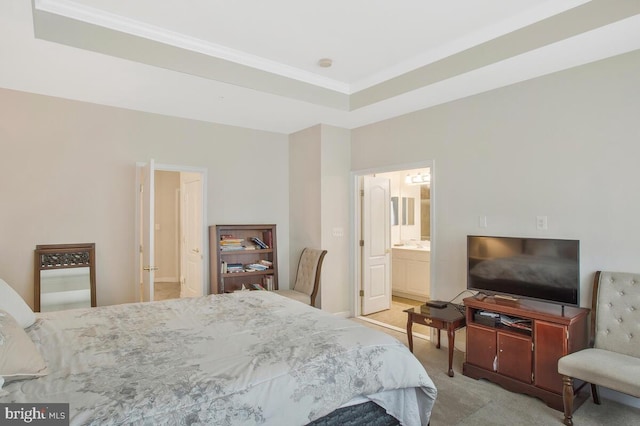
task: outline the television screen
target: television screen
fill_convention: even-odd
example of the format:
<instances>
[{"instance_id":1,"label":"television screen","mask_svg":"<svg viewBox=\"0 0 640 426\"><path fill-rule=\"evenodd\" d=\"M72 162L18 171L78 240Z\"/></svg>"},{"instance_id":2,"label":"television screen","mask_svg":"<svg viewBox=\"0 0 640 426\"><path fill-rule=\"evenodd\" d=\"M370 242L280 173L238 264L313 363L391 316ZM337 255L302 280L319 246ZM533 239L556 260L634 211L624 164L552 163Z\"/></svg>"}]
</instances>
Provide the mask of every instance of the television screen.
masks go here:
<instances>
[{"instance_id":1,"label":"television screen","mask_svg":"<svg viewBox=\"0 0 640 426\"><path fill-rule=\"evenodd\" d=\"M573 240L483 236L467 236L467 288L488 294L530 298L565 305L579 306L579 290L580 286L579 267L579 240Z\"/></svg>"}]
</instances>

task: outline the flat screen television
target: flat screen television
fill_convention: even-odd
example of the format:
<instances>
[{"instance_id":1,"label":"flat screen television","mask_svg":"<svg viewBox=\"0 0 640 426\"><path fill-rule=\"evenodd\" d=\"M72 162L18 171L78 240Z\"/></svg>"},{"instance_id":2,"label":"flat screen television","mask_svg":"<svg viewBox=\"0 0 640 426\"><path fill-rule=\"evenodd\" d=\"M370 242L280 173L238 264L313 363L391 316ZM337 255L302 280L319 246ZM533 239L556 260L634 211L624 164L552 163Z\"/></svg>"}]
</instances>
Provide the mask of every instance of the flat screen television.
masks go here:
<instances>
[{"instance_id":1,"label":"flat screen television","mask_svg":"<svg viewBox=\"0 0 640 426\"><path fill-rule=\"evenodd\" d=\"M580 300L579 251L579 240L529 238L468 235L467 240L467 288L489 295L502 295L534 299L564 305L579 306Z\"/></svg>"}]
</instances>

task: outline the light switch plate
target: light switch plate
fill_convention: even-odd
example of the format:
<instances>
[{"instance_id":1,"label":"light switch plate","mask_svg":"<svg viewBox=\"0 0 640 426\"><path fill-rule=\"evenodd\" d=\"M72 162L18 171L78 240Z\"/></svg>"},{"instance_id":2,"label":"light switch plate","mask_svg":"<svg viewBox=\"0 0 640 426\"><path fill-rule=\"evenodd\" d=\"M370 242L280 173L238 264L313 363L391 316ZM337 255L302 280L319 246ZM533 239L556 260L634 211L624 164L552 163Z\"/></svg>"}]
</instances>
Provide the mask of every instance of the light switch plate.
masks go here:
<instances>
[{"instance_id":1,"label":"light switch plate","mask_svg":"<svg viewBox=\"0 0 640 426\"><path fill-rule=\"evenodd\" d=\"M537 216L536 219L536 226L538 230L547 230L548 228L548 221L547 216Z\"/></svg>"}]
</instances>

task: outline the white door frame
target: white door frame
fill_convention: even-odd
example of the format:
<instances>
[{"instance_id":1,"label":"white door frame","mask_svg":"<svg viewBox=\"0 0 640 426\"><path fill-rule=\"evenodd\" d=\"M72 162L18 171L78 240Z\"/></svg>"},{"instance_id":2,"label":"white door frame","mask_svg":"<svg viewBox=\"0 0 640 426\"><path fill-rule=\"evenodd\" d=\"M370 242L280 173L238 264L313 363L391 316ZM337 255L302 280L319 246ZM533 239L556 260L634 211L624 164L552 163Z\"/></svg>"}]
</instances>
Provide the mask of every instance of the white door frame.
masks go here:
<instances>
[{"instance_id":1,"label":"white door frame","mask_svg":"<svg viewBox=\"0 0 640 426\"><path fill-rule=\"evenodd\" d=\"M206 295L210 294L209 275L209 250L208 237L207 214L207 185L208 181L207 176L207 169L198 167L175 165L155 163L155 171L166 171L198 173L202 175L202 227L203 257L202 294ZM148 163L144 162L136 162L136 180L134 189L136 194L135 213L135 243L134 247L135 263L136 267L135 272L136 299L138 299L139 288L140 284L140 272L142 265L140 265L140 249L141 245L140 236L140 217L141 213L140 208L140 175L138 171L140 167L143 167Z\"/></svg>"},{"instance_id":2,"label":"white door frame","mask_svg":"<svg viewBox=\"0 0 640 426\"><path fill-rule=\"evenodd\" d=\"M430 255L431 261L430 278L431 288L433 288L434 278L436 274L437 265L434 261L437 249L435 228L436 218L435 211L436 197L435 184L435 160L427 160L420 162L403 164L351 171L351 202L350 208L352 220L351 233L351 251L354 262L351 262L351 271L350 271L352 286L352 314L357 317L361 315L361 301L360 294L362 275L362 269L361 248L359 244L361 237L361 218L362 212L360 200L360 191L359 182L362 176L380 173L394 172L413 169L430 168L431 174L431 181L430 194L431 198L430 207L430 231L431 251Z\"/></svg>"}]
</instances>

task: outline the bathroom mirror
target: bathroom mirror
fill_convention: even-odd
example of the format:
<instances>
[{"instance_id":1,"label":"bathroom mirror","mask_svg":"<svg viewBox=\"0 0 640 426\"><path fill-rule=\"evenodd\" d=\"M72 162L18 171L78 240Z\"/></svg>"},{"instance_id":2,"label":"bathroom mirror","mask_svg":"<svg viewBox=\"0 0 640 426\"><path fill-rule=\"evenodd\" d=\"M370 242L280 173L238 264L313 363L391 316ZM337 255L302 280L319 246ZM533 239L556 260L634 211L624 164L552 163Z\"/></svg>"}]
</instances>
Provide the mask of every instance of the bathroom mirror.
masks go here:
<instances>
[{"instance_id":1,"label":"bathroom mirror","mask_svg":"<svg viewBox=\"0 0 640 426\"><path fill-rule=\"evenodd\" d=\"M393 196L395 197L391 197L391 225L396 227L399 223L398 214L398 201L399 201L397 196Z\"/></svg>"},{"instance_id":2,"label":"bathroom mirror","mask_svg":"<svg viewBox=\"0 0 640 426\"><path fill-rule=\"evenodd\" d=\"M415 198L411 197L402 197L402 225L415 225Z\"/></svg>"},{"instance_id":3,"label":"bathroom mirror","mask_svg":"<svg viewBox=\"0 0 640 426\"><path fill-rule=\"evenodd\" d=\"M95 243L78 244L37 245L34 254L34 312L45 312L96 306L95 249Z\"/></svg>"}]
</instances>

